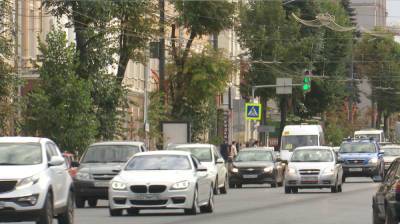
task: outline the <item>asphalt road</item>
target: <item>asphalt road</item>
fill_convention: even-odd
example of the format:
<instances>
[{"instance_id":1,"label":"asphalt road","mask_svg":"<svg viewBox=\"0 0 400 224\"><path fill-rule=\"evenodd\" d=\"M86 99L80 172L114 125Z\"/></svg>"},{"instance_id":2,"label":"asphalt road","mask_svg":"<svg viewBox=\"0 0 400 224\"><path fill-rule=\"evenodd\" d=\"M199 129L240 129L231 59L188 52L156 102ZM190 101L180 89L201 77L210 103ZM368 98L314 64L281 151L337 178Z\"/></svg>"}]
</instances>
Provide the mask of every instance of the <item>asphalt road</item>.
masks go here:
<instances>
[{"instance_id":1,"label":"asphalt road","mask_svg":"<svg viewBox=\"0 0 400 224\"><path fill-rule=\"evenodd\" d=\"M283 188L270 189L269 186L260 186L254 185L245 187L241 189L231 189L227 195L220 195L215 197L216 208L215 212L211 214L192 216L184 216L181 210L155 211L146 211L135 217L127 216L111 218L108 214L108 209L104 200L98 208L93 208L77 209L75 223L80 224L129 224L133 223L146 224L199 224L203 223L208 224L237 224L242 224L247 222L247 224L265 223L274 224L347 224L371 224L371 198L378 185L367 178L348 178L350 183L346 183L343 188L343 193L332 194L328 189L324 190L302 190L297 194L284 195Z\"/></svg>"}]
</instances>

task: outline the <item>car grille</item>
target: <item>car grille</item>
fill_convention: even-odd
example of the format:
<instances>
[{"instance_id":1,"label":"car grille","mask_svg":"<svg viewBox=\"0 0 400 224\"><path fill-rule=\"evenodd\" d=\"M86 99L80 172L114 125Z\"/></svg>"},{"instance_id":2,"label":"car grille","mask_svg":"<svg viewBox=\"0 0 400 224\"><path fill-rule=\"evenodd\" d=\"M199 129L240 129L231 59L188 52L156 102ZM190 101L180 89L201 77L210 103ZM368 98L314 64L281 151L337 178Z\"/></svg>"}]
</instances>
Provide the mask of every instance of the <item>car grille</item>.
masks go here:
<instances>
[{"instance_id":1,"label":"car grille","mask_svg":"<svg viewBox=\"0 0 400 224\"><path fill-rule=\"evenodd\" d=\"M359 160L355 159L351 159L347 160L347 163L350 164L364 164L365 160L363 160L357 159Z\"/></svg>"},{"instance_id":2,"label":"car grille","mask_svg":"<svg viewBox=\"0 0 400 224\"><path fill-rule=\"evenodd\" d=\"M254 168L250 168L251 167L247 168L239 168L239 172L242 174L256 174L263 173L264 169L265 168L258 168L260 167Z\"/></svg>"},{"instance_id":3,"label":"car grille","mask_svg":"<svg viewBox=\"0 0 400 224\"><path fill-rule=\"evenodd\" d=\"M319 175L320 171L319 169L302 169L298 171L300 172L299 173L302 175Z\"/></svg>"},{"instance_id":4,"label":"car grille","mask_svg":"<svg viewBox=\"0 0 400 224\"><path fill-rule=\"evenodd\" d=\"M153 206L161 205L165 205L167 202L167 200L130 200L131 204L136 205Z\"/></svg>"},{"instance_id":5,"label":"car grille","mask_svg":"<svg viewBox=\"0 0 400 224\"><path fill-rule=\"evenodd\" d=\"M17 183L17 181L0 181L0 193L8 192L13 190L15 187Z\"/></svg>"},{"instance_id":6,"label":"car grille","mask_svg":"<svg viewBox=\"0 0 400 224\"><path fill-rule=\"evenodd\" d=\"M116 173L114 174L109 173L107 174L93 174L93 179L96 180L110 180L114 178L117 174Z\"/></svg>"},{"instance_id":7,"label":"car grille","mask_svg":"<svg viewBox=\"0 0 400 224\"><path fill-rule=\"evenodd\" d=\"M135 193L161 193L165 191L167 187L168 186L162 185L152 185L148 186L142 185L134 185L130 187L131 191Z\"/></svg>"}]
</instances>

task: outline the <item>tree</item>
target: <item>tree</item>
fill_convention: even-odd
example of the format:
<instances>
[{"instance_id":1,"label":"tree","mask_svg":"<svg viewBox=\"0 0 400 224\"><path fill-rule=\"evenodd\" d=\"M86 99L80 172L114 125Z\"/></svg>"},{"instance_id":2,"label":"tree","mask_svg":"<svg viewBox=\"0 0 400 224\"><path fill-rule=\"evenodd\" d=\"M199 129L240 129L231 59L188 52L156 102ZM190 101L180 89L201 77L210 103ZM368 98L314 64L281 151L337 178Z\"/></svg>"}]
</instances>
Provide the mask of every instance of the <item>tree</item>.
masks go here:
<instances>
[{"instance_id":1,"label":"tree","mask_svg":"<svg viewBox=\"0 0 400 224\"><path fill-rule=\"evenodd\" d=\"M63 150L77 150L82 151L93 141L96 133L97 124L95 116L92 112L92 102L90 94L90 82L79 77L76 73L76 57L75 45L67 43L66 34L59 30L53 30L47 36L46 43L41 42L39 48L42 54L38 59L40 65L38 68L41 79L39 85L26 97L26 108L24 112L24 121L22 126L23 130L26 134L37 136L45 136L50 138L57 142Z\"/></svg>"}]
</instances>

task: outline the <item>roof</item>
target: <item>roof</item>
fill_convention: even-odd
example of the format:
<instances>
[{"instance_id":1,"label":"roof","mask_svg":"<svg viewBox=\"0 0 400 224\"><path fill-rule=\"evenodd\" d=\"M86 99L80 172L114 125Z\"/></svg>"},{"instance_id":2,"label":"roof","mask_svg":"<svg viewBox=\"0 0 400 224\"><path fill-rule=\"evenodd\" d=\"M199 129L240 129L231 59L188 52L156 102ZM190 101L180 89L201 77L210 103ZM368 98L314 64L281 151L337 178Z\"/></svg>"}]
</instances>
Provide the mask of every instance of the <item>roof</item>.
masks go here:
<instances>
[{"instance_id":1,"label":"roof","mask_svg":"<svg viewBox=\"0 0 400 224\"><path fill-rule=\"evenodd\" d=\"M400 145L392 144L391 145L387 145L381 146L382 149L389 148L400 148Z\"/></svg>"},{"instance_id":2,"label":"roof","mask_svg":"<svg viewBox=\"0 0 400 224\"><path fill-rule=\"evenodd\" d=\"M89 145L91 146L108 145L132 145L137 146L145 144L143 142L127 141L108 141L106 142L100 142Z\"/></svg>"},{"instance_id":3,"label":"roof","mask_svg":"<svg viewBox=\"0 0 400 224\"><path fill-rule=\"evenodd\" d=\"M134 155L136 156L153 155L177 155L190 156L191 154L190 152L174 150L161 150L159 151L155 151L141 152Z\"/></svg>"},{"instance_id":4,"label":"roof","mask_svg":"<svg viewBox=\"0 0 400 224\"><path fill-rule=\"evenodd\" d=\"M383 130L369 129L371 130L363 130L355 131L354 133L355 135L362 134L379 134L383 133Z\"/></svg>"},{"instance_id":5,"label":"roof","mask_svg":"<svg viewBox=\"0 0 400 224\"><path fill-rule=\"evenodd\" d=\"M214 146L211 144L206 144L196 143L194 144L173 144L168 146L167 148L192 148L199 147L210 148Z\"/></svg>"},{"instance_id":6,"label":"roof","mask_svg":"<svg viewBox=\"0 0 400 224\"><path fill-rule=\"evenodd\" d=\"M50 140L46 138L36 137L26 137L16 136L14 137L0 137L0 142L5 143L40 143L44 141L50 141Z\"/></svg>"},{"instance_id":7,"label":"roof","mask_svg":"<svg viewBox=\"0 0 400 224\"><path fill-rule=\"evenodd\" d=\"M271 147L267 148L268 147L255 147L251 148L244 148L239 150L239 152L244 151L273 151L275 150Z\"/></svg>"},{"instance_id":8,"label":"roof","mask_svg":"<svg viewBox=\"0 0 400 224\"><path fill-rule=\"evenodd\" d=\"M315 150L324 149L329 150L333 150L333 148L328 146L302 146L304 147L299 147L295 149L295 151L297 150L308 149Z\"/></svg>"},{"instance_id":9,"label":"roof","mask_svg":"<svg viewBox=\"0 0 400 224\"><path fill-rule=\"evenodd\" d=\"M298 135L315 135L322 131L322 127L319 125L286 125L284 129L282 134L283 136Z\"/></svg>"}]
</instances>

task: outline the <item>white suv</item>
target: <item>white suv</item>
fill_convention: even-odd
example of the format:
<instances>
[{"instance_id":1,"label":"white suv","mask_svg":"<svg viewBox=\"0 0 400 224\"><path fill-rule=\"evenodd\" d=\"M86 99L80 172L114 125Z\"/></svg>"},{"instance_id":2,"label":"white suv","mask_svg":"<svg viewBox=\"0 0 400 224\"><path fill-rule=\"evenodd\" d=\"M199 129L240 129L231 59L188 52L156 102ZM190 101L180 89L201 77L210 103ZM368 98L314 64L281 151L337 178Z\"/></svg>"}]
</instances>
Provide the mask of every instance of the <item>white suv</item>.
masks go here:
<instances>
[{"instance_id":1,"label":"white suv","mask_svg":"<svg viewBox=\"0 0 400 224\"><path fill-rule=\"evenodd\" d=\"M59 224L73 224L74 212L73 200L74 200L72 179L68 173L65 161L55 143L48 139L43 138L23 137L0 137L0 222L36 221L37 224L51 224L56 216Z\"/></svg>"}]
</instances>

